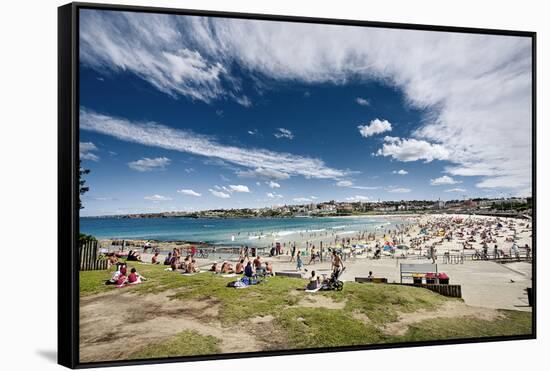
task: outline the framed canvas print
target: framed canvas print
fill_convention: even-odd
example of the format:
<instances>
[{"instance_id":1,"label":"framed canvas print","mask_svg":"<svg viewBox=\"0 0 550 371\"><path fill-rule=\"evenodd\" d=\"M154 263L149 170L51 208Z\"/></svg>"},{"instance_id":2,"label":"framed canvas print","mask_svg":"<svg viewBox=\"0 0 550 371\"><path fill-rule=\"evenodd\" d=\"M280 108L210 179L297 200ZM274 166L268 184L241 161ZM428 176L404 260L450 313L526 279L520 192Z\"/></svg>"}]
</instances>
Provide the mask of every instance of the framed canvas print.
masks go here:
<instances>
[{"instance_id":1,"label":"framed canvas print","mask_svg":"<svg viewBox=\"0 0 550 371\"><path fill-rule=\"evenodd\" d=\"M535 32L527 32L205 11L74 3L59 7L59 362L69 368L135 364L525 339L535 338L536 283L535 142Z\"/></svg>"}]
</instances>

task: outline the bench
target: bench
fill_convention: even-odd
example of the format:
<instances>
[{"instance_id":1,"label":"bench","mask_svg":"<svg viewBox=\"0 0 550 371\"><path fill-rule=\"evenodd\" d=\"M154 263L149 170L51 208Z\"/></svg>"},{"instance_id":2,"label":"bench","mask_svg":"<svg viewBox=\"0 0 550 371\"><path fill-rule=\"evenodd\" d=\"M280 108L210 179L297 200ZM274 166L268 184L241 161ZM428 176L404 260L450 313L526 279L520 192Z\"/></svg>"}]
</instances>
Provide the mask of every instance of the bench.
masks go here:
<instances>
[{"instance_id":1,"label":"bench","mask_svg":"<svg viewBox=\"0 0 550 371\"><path fill-rule=\"evenodd\" d=\"M295 278L302 278L302 274L299 272L275 272L275 276L279 276Z\"/></svg>"},{"instance_id":2,"label":"bench","mask_svg":"<svg viewBox=\"0 0 550 371\"><path fill-rule=\"evenodd\" d=\"M387 278L378 278L372 277L374 278L362 277L355 277L355 282L362 283L388 283L388 282Z\"/></svg>"},{"instance_id":3,"label":"bench","mask_svg":"<svg viewBox=\"0 0 550 371\"><path fill-rule=\"evenodd\" d=\"M437 264L416 264L400 263L400 282L403 283L403 278L413 278L413 274L421 274L432 273L436 275L436 277L438 273Z\"/></svg>"}]
</instances>

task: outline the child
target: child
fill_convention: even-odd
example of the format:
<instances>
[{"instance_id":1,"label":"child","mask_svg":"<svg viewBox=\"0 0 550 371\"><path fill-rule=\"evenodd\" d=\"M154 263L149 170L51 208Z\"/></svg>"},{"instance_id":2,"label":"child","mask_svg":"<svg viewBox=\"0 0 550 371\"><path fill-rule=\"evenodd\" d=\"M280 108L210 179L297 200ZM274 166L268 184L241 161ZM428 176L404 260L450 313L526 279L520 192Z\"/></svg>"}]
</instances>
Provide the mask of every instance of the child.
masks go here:
<instances>
[{"instance_id":1,"label":"child","mask_svg":"<svg viewBox=\"0 0 550 371\"><path fill-rule=\"evenodd\" d=\"M298 271L302 271L301 270L303 266L303 262L301 257L301 253L302 252L298 251L297 256L297 264L296 266Z\"/></svg>"},{"instance_id":2,"label":"child","mask_svg":"<svg viewBox=\"0 0 550 371\"><path fill-rule=\"evenodd\" d=\"M130 275L128 277L128 284L137 284L141 283L142 279L144 282L146 279L146 278L137 273L136 269L132 267Z\"/></svg>"}]
</instances>

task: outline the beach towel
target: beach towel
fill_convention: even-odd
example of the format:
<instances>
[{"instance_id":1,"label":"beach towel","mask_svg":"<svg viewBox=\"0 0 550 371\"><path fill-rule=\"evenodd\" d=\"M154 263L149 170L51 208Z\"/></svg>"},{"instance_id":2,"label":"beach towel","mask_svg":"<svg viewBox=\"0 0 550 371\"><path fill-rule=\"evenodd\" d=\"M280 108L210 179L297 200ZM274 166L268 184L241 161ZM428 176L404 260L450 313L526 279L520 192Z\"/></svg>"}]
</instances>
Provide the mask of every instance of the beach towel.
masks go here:
<instances>
[{"instance_id":1,"label":"beach towel","mask_svg":"<svg viewBox=\"0 0 550 371\"><path fill-rule=\"evenodd\" d=\"M308 293L314 293L318 292L321 288L321 286L317 287L316 289L310 290L306 289L305 292Z\"/></svg>"},{"instance_id":2,"label":"beach towel","mask_svg":"<svg viewBox=\"0 0 550 371\"><path fill-rule=\"evenodd\" d=\"M222 274L221 277L228 278L235 277L238 275L234 273L230 273L232 274Z\"/></svg>"}]
</instances>

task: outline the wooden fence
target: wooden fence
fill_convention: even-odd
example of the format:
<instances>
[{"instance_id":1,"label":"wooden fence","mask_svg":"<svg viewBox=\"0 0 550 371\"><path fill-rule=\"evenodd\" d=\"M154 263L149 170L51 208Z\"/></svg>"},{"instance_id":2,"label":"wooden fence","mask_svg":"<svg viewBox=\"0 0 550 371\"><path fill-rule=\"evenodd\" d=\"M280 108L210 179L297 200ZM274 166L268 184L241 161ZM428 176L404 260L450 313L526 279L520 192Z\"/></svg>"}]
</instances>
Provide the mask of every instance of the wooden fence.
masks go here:
<instances>
[{"instance_id":1,"label":"wooden fence","mask_svg":"<svg viewBox=\"0 0 550 371\"><path fill-rule=\"evenodd\" d=\"M80 243L79 249L80 255L80 271L95 270L104 270L108 268L108 262L106 259L102 260L98 260L97 254L98 248L98 241L88 241Z\"/></svg>"}]
</instances>

